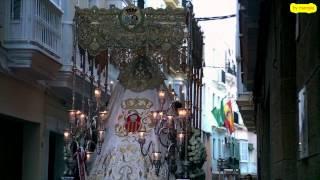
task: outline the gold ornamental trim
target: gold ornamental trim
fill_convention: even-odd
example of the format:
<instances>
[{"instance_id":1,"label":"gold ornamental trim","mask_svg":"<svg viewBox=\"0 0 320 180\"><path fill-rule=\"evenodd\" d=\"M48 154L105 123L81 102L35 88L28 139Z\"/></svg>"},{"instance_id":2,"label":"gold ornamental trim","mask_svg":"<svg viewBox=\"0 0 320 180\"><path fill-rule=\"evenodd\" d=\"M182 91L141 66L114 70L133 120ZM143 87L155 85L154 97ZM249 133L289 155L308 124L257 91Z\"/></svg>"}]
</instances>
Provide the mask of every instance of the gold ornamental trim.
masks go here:
<instances>
[{"instance_id":1,"label":"gold ornamental trim","mask_svg":"<svg viewBox=\"0 0 320 180\"><path fill-rule=\"evenodd\" d=\"M87 50L90 55L95 56L100 52L109 48L118 48L135 49L148 47L149 50L168 51L174 49L180 49L187 37L187 33L185 32L186 26L187 13L185 9L173 9L169 8L163 9L155 9L151 8L141 9L131 6L123 9L123 10L115 8L109 9L100 9L96 7L85 9L76 8L75 19L77 37L78 43L80 47Z\"/></svg>"},{"instance_id":2,"label":"gold ornamental trim","mask_svg":"<svg viewBox=\"0 0 320 180\"><path fill-rule=\"evenodd\" d=\"M150 109L153 105L152 101L148 100L150 99L144 98L129 98L122 102L121 107L124 109L142 109L147 110L145 109Z\"/></svg>"}]
</instances>

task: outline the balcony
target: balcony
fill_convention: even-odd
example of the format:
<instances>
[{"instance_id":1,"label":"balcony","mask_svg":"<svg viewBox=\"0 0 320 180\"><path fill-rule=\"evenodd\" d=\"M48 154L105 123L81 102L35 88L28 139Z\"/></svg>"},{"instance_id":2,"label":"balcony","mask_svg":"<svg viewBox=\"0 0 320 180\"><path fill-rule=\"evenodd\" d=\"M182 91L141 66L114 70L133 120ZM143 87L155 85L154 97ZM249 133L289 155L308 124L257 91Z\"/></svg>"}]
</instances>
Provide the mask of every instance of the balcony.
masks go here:
<instances>
[{"instance_id":1,"label":"balcony","mask_svg":"<svg viewBox=\"0 0 320 180\"><path fill-rule=\"evenodd\" d=\"M223 171L225 175L226 174L238 174L239 172L239 168L240 168L239 164L240 164L238 159L237 158L229 157L225 159L218 159L217 162L218 171Z\"/></svg>"},{"instance_id":2,"label":"balcony","mask_svg":"<svg viewBox=\"0 0 320 180\"><path fill-rule=\"evenodd\" d=\"M257 166L256 162L241 162L240 164L241 174L245 175L247 174L256 175L257 173Z\"/></svg>"},{"instance_id":3,"label":"balcony","mask_svg":"<svg viewBox=\"0 0 320 180\"><path fill-rule=\"evenodd\" d=\"M238 95L237 103L242 116L246 127L247 127L248 131L252 132L256 132L256 126L254 116L254 106L252 98L252 92L239 92Z\"/></svg>"},{"instance_id":4,"label":"balcony","mask_svg":"<svg viewBox=\"0 0 320 180\"><path fill-rule=\"evenodd\" d=\"M28 1L16 0L11 0L4 3L5 13L5 20L4 33L5 31L3 45L8 51L8 67L12 69L18 76L27 77L25 76L32 77L33 80L42 80L53 79L55 74L61 66L60 60L61 58L61 24L62 10L58 8L58 6L48 0L32 0Z\"/></svg>"},{"instance_id":5,"label":"balcony","mask_svg":"<svg viewBox=\"0 0 320 180\"><path fill-rule=\"evenodd\" d=\"M259 1L239 0L239 2L243 8L239 12L239 24L240 28L239 30L241 35L240 42L241 53L242 59L242 63L241 68L243 72L242 76L243 83L250 92L253 88L254 84L253 84L255 76L255 68L257 60L257 50L258 36L259 26L258 22L259 14Z\"/></svg>"}]
</instances>

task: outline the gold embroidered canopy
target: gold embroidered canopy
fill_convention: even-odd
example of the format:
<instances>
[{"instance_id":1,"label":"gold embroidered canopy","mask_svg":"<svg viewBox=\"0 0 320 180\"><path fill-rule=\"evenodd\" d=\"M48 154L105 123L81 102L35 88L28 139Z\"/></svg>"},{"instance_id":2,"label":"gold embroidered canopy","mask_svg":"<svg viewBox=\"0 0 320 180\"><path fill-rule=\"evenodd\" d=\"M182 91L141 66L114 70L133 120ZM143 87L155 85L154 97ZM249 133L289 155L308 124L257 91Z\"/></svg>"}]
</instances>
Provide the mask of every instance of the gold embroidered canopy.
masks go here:
<instances>
[{"instance_id":1,"label":"gold embroidered canopy","mask_svg":"<svg viewBox=\"0 0 320 180\"><path fill-rule=\"evenodd\" d=\"M153 51L161 54L172 53L173 50L177 50L181 53L181 49L187 40L187 31L186 29L187 13L185 9L172 9L168 8L164 9L156 9L150 8L144 9L140 9L134 6L129 6L123 9L111 8L113 9L99 9L96 7L89 9L76 9L75 21L77 29L77 35L78 43L80 47L87 50L90 55L95 56L100 52L109 48L130 49L145 48L151 52Z\"/></svg>"}]
</instances>

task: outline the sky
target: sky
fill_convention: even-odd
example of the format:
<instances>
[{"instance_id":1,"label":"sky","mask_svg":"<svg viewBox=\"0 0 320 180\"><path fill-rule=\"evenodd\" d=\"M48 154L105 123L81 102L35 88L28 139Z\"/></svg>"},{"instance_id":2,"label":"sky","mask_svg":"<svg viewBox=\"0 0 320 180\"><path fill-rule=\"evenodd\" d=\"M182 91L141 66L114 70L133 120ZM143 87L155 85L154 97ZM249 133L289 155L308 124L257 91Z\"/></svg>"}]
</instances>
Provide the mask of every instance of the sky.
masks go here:
<instances>
[{"instance_id":1,"label":"sky","mask_svg":"<svg viewBox=\"0 0 320 180\"><path fill-rule=\"evenodd\" d=\"M201 27L204 34L204 53L205 65L209 68L204 68L204 77L203 81L206 85L207 95L212 92L212 81L219 81L221 69L216 67L225 67L225 50L229 49L233 51L233 55L235 60L236 32L236 17L228 18L229 19L217 20L203 21L198 23ZM192 2L194 6L194 12L196 17L208 17L223 16L227 15L236 14L237 8L237 0L193 0ZM212 101L205 99L203 102L205 106L204 115L204 119L209 119L213 118L211 114ZM213 125L217 126L216 122L212 120L212 121L203 121L203 130ZM216 96L220 96L222 95L220 91L215 91ZM236 90L227 90L236 95ZM211 132L210 128L206 131ZM242 118L240 116L239 119L241 121Z\"/></svg>"},{"instance_id":2,"label":"sky","mask_svg":"<svg viewBox=\"0 0 320 180\"><path fill-rule=\"evenodd\" d=\"M236 23L236 17L222 20L215 20L200 22L199 24L201 28L204 33L205 52L205 56L206 64L212 64L207 61L211 61L213 57L213 48L224 48L227 46L235 52ZM193 0L194 12L196 17L210 17L228 15L232 14L236 14L237 4L237 0Z\"/></svg>"}]
</instances>

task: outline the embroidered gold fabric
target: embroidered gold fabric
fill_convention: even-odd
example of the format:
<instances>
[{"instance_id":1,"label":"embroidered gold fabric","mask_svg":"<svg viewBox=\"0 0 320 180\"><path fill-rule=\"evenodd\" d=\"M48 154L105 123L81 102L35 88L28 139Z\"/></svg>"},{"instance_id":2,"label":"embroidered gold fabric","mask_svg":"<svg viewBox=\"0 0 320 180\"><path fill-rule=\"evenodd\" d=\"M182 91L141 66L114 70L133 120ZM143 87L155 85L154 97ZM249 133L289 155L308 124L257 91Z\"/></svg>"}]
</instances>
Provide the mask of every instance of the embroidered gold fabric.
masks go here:
<instances>
[{"instance_id":1,"label":"embroidered gold fabric","mask_svg":"<svg viewBox=\"0 0 320 180\"><path fill-rule=\"evenodd\" d=\"M152 101L148 100L150 99L144 98L130 98L123 101L121 105L122 109L150 109L153 105Z\"/></svg>"},{"instance_id":2,"label":"embroidered gold fabric","mask_svg":"<svg viewBox=\"0 0 320 180\"><path fill-rule=\"evenodd\" d=\"M119 48L134 49L148 46L151 48L168 50L172 48L181 47L184 39L188 35L184 32L187 14L186 10L177 8L175 9L168 8L164 9L157 9L149 8L137 10L130 14L137 16L137 22L128 22L127 26L120 20L125 19L122 15L127 15L128 8L123 9L123 10L115 8L109 9L100 9L96 7L89 9L82 9L76 8L75 18L75 22L77 26L77 36L79 45L84 49L88 50L89 54L96 56L99 52L109 48ZM132 23L136 23L134 28L130 28Z\"/></svg>"},{"instance_id":3,"label":"embroidered gold fabric","mask_svg":"<svg viewBox=\"0 0 320 180\"><path fill-rule=\"evenodd\" d=\"M151 61L145 56L138 56L135 60L130 63L121 71L120 72L119 78L119 82L126 88L136 92L140 92L148 89L152 89L157 88L163 83L164 79L165 79L163 74L160 70L157 64Z\"/></svg>"}]
</instances>

